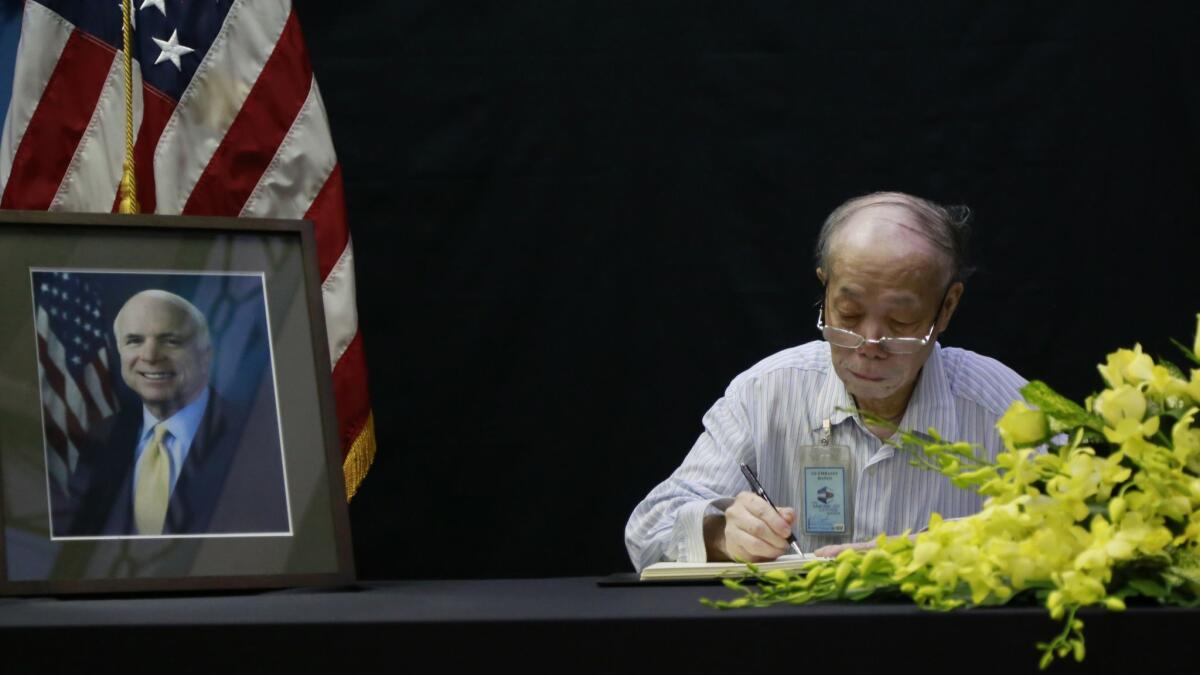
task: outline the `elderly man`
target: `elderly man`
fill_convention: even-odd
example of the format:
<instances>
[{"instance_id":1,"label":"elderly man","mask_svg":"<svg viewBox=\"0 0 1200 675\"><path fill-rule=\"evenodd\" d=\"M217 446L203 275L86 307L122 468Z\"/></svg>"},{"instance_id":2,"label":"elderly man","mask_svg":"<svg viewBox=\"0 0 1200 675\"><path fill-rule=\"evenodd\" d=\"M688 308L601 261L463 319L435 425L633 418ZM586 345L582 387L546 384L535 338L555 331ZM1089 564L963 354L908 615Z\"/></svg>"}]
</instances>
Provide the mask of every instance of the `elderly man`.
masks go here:
<instances>
[{"instance_id":1,"label":"elderly man","mask_svg":"<svg viewBox=\"0 0 1200 675\"><path fill-rule=\"evenodd\" d=\"M976 512L982 502L976 494L953 487L943 476L911 466L905 453L888 444L896 427L922 431L934 426L944 437L977 443L993 456L1002 446L994 425L1026 381L1001 363L963 349L943 348L935 340L947 327L961 299L969 269L966 259L967 223L955 213L928 200L891 191L854 198L839 207L827 218L818 239L816 275L826 290L815 318L823 338L768 357L737 377L703 418L704 430L679 468L636 507L626 526L626 546L636 569L661 561L771 560L788 551L791 534L805 551L829 556L848 546L864 547L881 532L893 534L925 527L932 512L953 518ZM796 516L807 486L798 469L805 447L848 447L846 481L854 496L843 537L820 536L807 532ZM756 472L779 512L752 491L739 467L743 462ZM839 489L821 485L820 502L833 499Z\"/></svg>"},{"instance_id":2,"label":"elderly man","mask_svg":"<svg viewBox=\"0 0 1200 675\"><path fill-rule=\"evenodd\" d=\"M232 408L208 385L214 352L204 314L184 298L162 290L146 290L131 296L118 313L113 325L124 383L141 399L142 406L104 420L93 441L81 454L79 467L71 479L73 493L79 496L78 507L69 531L72 536L287 532L289 528L277 429L273 421L249 420Z\"/></svg>"}]
</instances>

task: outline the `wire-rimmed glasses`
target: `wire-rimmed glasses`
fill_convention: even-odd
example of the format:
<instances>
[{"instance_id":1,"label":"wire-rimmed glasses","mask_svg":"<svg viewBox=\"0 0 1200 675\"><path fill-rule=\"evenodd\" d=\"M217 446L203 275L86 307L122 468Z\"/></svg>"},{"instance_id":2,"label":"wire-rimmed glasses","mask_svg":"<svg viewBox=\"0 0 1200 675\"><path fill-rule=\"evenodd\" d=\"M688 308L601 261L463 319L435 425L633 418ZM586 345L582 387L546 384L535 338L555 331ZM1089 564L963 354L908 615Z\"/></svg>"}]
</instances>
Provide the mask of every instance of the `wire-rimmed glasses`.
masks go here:
<instances>
[{"instance_id":1,"label":"wire-rimmed glasses","mask_svg":"<svg viewBox=\"0 0 1200 675\"><path fill-rule=\"evenodd\" d=\"M823 321L823 305L819 308L817 326L826 341L835 346L850 349L857 349L867 344L875 344L887 353L900 355L916 353L926 346L932 338L936 325L936 317L926 336L922 338L908 337L895 337L887 336L876 339L870 339L852 331L826 325Z\"/></svg>"}]
</instances>

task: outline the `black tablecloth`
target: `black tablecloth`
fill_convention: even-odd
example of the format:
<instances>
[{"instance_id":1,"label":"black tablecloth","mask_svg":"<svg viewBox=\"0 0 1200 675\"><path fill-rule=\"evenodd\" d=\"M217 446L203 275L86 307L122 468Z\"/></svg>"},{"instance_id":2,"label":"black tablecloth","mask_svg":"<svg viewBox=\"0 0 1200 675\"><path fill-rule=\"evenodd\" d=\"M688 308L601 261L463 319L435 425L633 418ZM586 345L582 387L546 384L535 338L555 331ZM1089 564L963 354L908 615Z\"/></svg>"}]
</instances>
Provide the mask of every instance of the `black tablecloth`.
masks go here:
<instances>
[{"instance_id":1,"label":"black tablecloth","mask_svg":"<svg viewBox=\"0 0 1200 675\"><path fill-rule=\"evenodd\" d=\"M295 590L227 595L0 599L0 672L107 670L162 673L236 671L438 672L472 670L544 672L796 672L885 670L889 672L1006 673L1036 672L1035 642L1051 638L1060 628L1040 607L1007 607L934 614L903 603L854 603L728 611L713 610L698 603L700 597L730 597L724 588L713 585L601 587L595 578L368 582L347 589ZM1051 672L1199 672L1200 610L1134 606L1124 613L1085 612L1088 657L1082 666L1060 663Z\"/></svg>"}]
</instances>

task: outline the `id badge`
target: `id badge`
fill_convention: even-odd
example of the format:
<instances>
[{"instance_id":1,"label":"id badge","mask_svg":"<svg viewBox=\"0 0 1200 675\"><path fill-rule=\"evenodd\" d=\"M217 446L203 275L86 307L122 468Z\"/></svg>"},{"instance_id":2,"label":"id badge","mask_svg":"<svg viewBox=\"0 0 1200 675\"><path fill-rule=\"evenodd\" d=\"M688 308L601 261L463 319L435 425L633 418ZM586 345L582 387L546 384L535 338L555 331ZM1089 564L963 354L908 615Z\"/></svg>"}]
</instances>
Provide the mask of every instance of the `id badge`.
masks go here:
<instances>
[{"instance_id":1,"label":"id badge","mask_svg":"<svg viewBox=\"0 0 1200 675\"><path fill-rule=\"evenodd\" d=\"M803 480L805 512L804 532L809 535L840 535L846 533L848 512L847 505L847 470L845 466L831 465L829 466L804 466L803 471Z\"/></svg>"}]
</instances>

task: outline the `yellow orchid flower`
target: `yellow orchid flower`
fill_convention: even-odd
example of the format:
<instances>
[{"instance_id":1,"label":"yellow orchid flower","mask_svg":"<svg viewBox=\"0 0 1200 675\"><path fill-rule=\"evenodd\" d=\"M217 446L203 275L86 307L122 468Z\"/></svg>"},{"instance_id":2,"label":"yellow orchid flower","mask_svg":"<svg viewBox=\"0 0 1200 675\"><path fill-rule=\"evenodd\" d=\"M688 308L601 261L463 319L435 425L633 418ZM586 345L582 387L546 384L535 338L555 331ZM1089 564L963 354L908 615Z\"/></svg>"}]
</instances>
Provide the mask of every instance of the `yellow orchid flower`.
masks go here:
<instances>
[{"instance_id":1,"label":"yellow orchid flower","mask_svg":"<svg viewBox=\"0 0 1200 675\"><path fill-rule=\"evenodd\" d=\"M1162 504L1159 509L1160 513L1169 518L1176 521L1185 521L1192 512L1190 500L1186 496L1176 495L1163 500Z\"/></svg>"},{"instance_id":2,"label":"yellow orchid flower","mask_svg":"<svg viewBox=\"0 0 1200 675\"><path fill-rule=\"evenodd\" d=\"M1070 570L1063 573L1060 587L1062 591L1064 600L1083 605L1095 604L1108 595L1102 581L1087 573L1077 570Z\"/></svg>"},{"instance_id":3,"label":"yellow orchid flower","mask_svg":"<svg viewBox=\"0 0 1200 675\"><path fill-rule=\"evenodd\" d=\"M1094 410L1103 417L1106 424L1104 431L1107 440L1113 443L1122 443L1136 436L1147 437L1154 435L1159 430L1159 419L1156 415L1143 422L1147 407L1146 397L1139 388L1126 384L1102 392L1094 401Z\"/></svg>"},{"instance_id":4,"label":"yellow orchid flower","mask_svg":"<svg viewBox=\"0 0 1200 675\"><path fill-rule=\"evenodd\" d=\"M1107 356L1106 363L1098 366L1099 371L1109 386L1115 388L1127 383L1136 385L1151 379L1153 372L1153 359L1148 355L1143 353L1140 344L1135 344L1134 350L1120 349Z\"/></svg>"},{"instance_id":5,"label":"yellow orchid flower","mask_svg":"<svg viewBox=\"0 0 1200 675\"><path fill-rule=\"evenodd\" d=\"M1120 349L1115 352L1108 354L1105 363L1097 366L1098 370L1108 386L1114 388L1125 384L1123 373L1125 366L1132 361L1134 354L1131 350L1124 349Z\"/></svg>"},{"instance_id":6,"label":"yellow orchid flower","mask_svg":"<svg viewBox=\"0 0 1200 675\"><path fill-rule=\"evenodd\" d=\"M1150 380L1153 374L1153 359L1148 355L1143 353L1140 344L1135 344L1134 349L1134 356L1124 367L1122 374L1128 382L1136 384Z\"/></svg>"},{"instance_id":7,"label":"yellow orchid flower","mask_svg":"<svg viewBox=\"0 0 1200 675\"><path fill-rule=\"evenodd\" d=\"M901 591L923 608L945 610L967 605L1000 604L1030 588L1048 589L1044 604L1054 619L1071 618L1058 640L1042 645L1044 664L1073 652L1082 657L1082 623L1074 614L1088 605L1122 610L1126 593L1153 593L1150 586L1125 585L1129 578L1169 586L1154 570L1170 564L1186 579L1200 572L1200 367L1186 379L1168 365L1157 364L1137 345L1112 352L1098 368L1108 387L1085 402L1084 409L1094 413L1104 424L1077 416L1044 385L1026 390L1027 401L1012 402L996 426L1005 448L992 459L978 458L931 430L936 443L914 443L936 461L927 464L959 486L974 490L987 499L975 515L947 521L932 513L928 528L916 536L878 537L876 549L866 553L846 551L833 562L816 563L800 581L790 574L769 602L798 602L862 597L885 585ZM1200 601L1200 582L1190 581L1173 587L1169 602ZM1200 317L1199 313L1195 350L1200 353ZM1136 564L1147 556L1157 558L1153 565Z\"/></svg>"},{"instance_id":8,"label":"yellow orchid flower","mask_svg":"<svg viewBox=\"0 0 1200 675\"><path fill-rule=\"evenodd\" d=\"M1134 437L1146 438L1154 435L1159 430L1160 422L1159 418L1155 416L1143 422L1128 418L1120 420L1114 428L1104 427L1104 434L1108 441L1115 443L1122 443Z\"/></svg>"},{"instance_id":9,"label":"yellow orchid flower","mask_svg":"<svg viewBox=\"0 0 1200 675\"><path fill-rule=\"evenodd\" d=\"M1194 354L1200 355L1200 312L1197 315L1197 329L1196 331L1192 350Z\"/></svg>"},{"instance_id":10,"label":"yellow orchid flower","mask_svg":"<svg viewBox=\"0 0 1200 675\"><path fill-rule=\"evenodd\" d=\"M916 545L913 552L912 561L915 565L923 566L936 557L941 551L942 545L935 541L927 540L923 540Z\"/></svg>"},{"instance_id":11,"label":"yellow orchid flower","mask_svg":"<svg viewBox=\"0 0 1200 675\"><path fill-rule=\"evenodd\" d=\"M1108 507L1109 516L1112 522L1119 522L1126 511L1126 500L1122 497L1118 496L1109 500Z\"/></svg>"},{"instance_id":12,"label":"yellow orchid flower","mask_svg":"<svg viewBox=\"0 0 1200 675\"><path fill-rule=\"evenodd\" d=\"M1049 435L1049 426L1046 416L1042 411L1030 408L1023 401L1014 401L998 422L996 426L998 432L1007 447L1013 449L1035 445L1044 442Z\"/></svg>"},{"instance_id":13,"label":"yellow orchid flower","mask_svg":"<svg viewBox=\"0 0 1200 675\"><path fill-rule=\"evenodd\" d=\"M1109 426L1115 428L1122 419L1133 419L1140 423L1144 417L1147 406L1145 397L1139 388L1126 384L1121 384L1101 393L1094 402L1095 411L1101 415Z\"/></svg>"},{"instance_id":14,"label":"yellow orchid flower","mask_svg":"<svg viewBox=\"0 0 1200 675\"><path fill-rule=\"evenodd\" d=\"M1194 473L1200 474L1200 430L1191 428L1195 417L1200 408L1192 407L1172 426L1172 444L1174 448L1173 453L1175 460Z\"/></svg>"},{"instance_id":15,"label":"yellow orchid flower","mask_svg":"<svg viewBox=\"0 0 1200 675\"><path fill-rule=\"evenodd\" d=\"M1175 376L1166 366L1155 364L1152 369L1148 384L1147 393L1157 400L1166 402L1170 405L1177 405L1178 398L1188 394L1188 381Z\"/></svg>"},{"instance_id":16,"label":"yellow orchid flower","mask_svg":"<svg viewBox=\"0 0 1200 675\"><path fill-rule=\"evenodd\" d=\"M1185 389L1185 394L1190 398L1193 403L1200 404L1200 369L1193 369L1190 374L1190 378Z\"/></svg>"}]
</instances>

